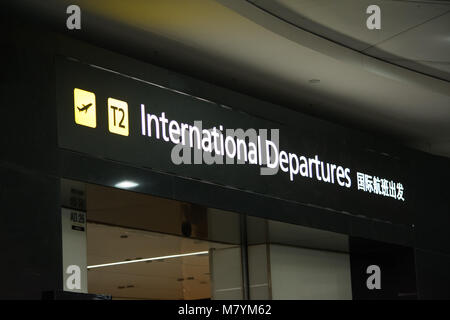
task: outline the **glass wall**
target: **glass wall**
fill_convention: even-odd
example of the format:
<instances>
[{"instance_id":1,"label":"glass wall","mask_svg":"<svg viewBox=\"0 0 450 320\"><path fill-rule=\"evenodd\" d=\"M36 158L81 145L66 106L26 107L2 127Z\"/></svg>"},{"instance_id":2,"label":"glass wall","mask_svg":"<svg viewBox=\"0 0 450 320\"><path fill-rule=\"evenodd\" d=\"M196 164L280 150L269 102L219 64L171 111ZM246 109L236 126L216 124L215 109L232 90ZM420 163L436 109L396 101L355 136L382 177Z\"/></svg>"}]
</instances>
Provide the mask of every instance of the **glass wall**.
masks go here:
<instances>
[{"instance_id":1,"label":"glass wall","mask_svg":"<svg viewBox=\"0 0 450 320\"><path fill-rule=\"evenodd\" d=\"M72 203L72 207L67 211L67 219L63 219L63 245L64 269L73 264L80 265L84 281L79 290L68 282L68 277L65 273L66 290L109 295L114 299L184 299L188 300L213 299L352 299L349 249L347 236L334 233L202 206L195 204L157 197L121 189L69 181L70 187L61 194L72 193L85 196L82 201L67 200L62 203ZM73 207L76 203L80 204L77 208ZM84 215L83 221L78 218Z\"/></svg>"}]
</instances>

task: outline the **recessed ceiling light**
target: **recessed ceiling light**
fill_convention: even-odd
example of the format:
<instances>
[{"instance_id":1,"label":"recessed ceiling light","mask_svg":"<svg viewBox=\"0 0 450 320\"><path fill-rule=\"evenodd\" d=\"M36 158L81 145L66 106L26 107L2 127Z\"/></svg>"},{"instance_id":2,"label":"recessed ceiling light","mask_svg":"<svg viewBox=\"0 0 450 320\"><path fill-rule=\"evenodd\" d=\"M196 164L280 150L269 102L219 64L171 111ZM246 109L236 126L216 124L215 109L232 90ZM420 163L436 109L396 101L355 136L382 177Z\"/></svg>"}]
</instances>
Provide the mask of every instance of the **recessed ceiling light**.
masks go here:
<instances>
[{"instance_id":1,"label":"recessed ceiling light","mask_svg":"<svg viewBox=\"0 0 450 320\"><path fill-rule=\"evenodd\" d=\"M309 83L314 84L320 83L320 80L318 79L311 79L310 78Z\"/></svg>"},{"instance_id":2,"label":"recessed ceiling light","mask_svg":"<svg viewBox=\"0 0 450 320\"><path fill-rule=\"evenodd\" d=\"M115 184L116 189L117 188L126 189L134 188L138 186L139 184L135 182L127 180L125 180L120 182L119 182Z\"/></svg>"}]
</instances>

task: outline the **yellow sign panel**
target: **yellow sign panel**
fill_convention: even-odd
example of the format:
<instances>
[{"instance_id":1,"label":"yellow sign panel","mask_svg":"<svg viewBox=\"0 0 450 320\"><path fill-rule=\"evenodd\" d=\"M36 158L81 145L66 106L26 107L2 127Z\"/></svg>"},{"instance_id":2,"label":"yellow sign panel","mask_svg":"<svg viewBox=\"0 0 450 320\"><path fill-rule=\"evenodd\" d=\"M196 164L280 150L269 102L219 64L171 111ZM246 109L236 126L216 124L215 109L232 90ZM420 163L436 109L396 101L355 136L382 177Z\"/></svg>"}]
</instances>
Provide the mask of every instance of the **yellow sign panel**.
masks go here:
<instances>
[{"instance_id":1,"label":"yellow sign panel","mask_svg":"<svg viewBox=\"0 0 450 320\"><path fill-rule=\"evenodd\" d=\"M74 101L75 123L92 128L96 128L96 103L95 94L91 92L75 88L74 91Z\"/></svg>"},{"instance_id":2,"label":"yellow sign panel","mask_svg":"<svg viewBox=\"0 0 450 320\"><path fill-rule=\"evenodd\" d=\"M129 125L128 108L128 104L123 101L111 98L108 98L108 112L109 132L125 136L129 136Z\"/></svg>"}]
</instances>

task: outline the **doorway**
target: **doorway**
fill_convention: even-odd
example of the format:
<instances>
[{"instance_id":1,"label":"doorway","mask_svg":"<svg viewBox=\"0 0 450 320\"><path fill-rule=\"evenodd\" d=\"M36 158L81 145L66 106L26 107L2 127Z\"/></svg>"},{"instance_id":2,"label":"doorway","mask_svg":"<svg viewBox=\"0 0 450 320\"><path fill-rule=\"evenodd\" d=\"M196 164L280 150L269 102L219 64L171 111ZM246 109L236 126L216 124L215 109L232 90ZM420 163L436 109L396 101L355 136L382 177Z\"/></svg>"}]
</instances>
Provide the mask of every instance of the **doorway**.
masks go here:
<instances>
[{"instance_id":1,"label":"doorway","mask_svg":"<svg viewBox=\"0 0 450 320\"><path fill-rule=\"evenodd\" d=\"M88 293L110 295L112 299L189 300L212 299L212 279L211 260L224 250L239 251L239 231L235 231L239 220L237 214L204 207L183 202L112 188L86 184L86 233L87 283Z\"/></svg>"}]
</instances>

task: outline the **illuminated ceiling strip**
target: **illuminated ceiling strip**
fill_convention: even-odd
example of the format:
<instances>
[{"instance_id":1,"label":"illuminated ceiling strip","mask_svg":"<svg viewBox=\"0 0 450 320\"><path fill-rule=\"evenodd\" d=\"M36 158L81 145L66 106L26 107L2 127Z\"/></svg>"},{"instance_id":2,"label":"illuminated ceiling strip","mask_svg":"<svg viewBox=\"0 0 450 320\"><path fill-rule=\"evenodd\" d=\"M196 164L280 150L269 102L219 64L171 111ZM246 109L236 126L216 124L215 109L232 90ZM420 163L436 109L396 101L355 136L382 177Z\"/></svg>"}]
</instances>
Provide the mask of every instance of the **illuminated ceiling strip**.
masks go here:
<instances>
[{"instance_id":1,"label":"illuminated ceiling strip","mask_svg":"<svg viewBox=\"0 0 450 320\"><path fill-rule=\"evenodd\" d=\"M88 266L87 265L87 269L91 269L95 268L106 267L110 266L126 264L139 262L154 261L168 259L184 257L190 256L201 255L207 255L209 251L202 251L198 252L195 252L183 254L172 255L156 257L141 259L137 259L133 260L116 262L103 264Z\"/></svg>"}]
</instances>

